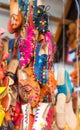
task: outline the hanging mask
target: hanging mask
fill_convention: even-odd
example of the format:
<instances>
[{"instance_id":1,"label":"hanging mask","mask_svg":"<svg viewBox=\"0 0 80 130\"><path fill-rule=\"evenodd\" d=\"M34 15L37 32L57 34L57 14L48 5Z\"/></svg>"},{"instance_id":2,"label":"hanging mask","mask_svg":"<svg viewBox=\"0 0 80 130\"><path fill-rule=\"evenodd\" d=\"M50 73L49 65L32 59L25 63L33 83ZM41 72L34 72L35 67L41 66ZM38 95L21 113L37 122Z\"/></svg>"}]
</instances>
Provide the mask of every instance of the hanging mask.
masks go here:
<instances>
[{"instance_id":1,"label":"hanging mask","mask_svg":"<svg viewBox=\"0 0 80 130\"><path fill-rule=\"evenodd\" d=\"M13 30L17 29L21 26L22 22L22 16L21 12L18 8L18 1L16 0L11 0L10 3L10 19L12 27Z\"/></svg>"},{"instance_id":2,"label":"hanging mask","mask_svg":"<svg viewBox=\"0 0 80 130\"><path fill-rule=\"evenodd\" d=\"M22 100L27 103L30 103L31 107L35 107L39 101L40 95L40 87L37 81L34 81L32 77L31 77L21 82L26 82L27 83L23 86L24 85L20 85L18 86L19 94ZM22 84L23 84L24 83L22 83Z\"/></svg>"},{"instance_id":3,"label":"hanging mask","mask_svg":"<svg viewBox=\"0 0 80 130\"><path fill-rule=\"evenodd\" d=\"M38 82L36 81L35 80L33 73L33 72L32 68L30 72L30 68L26 68L28 69L19 69L17 74L18 76L18 90L20 97L21 98L23 102L27 103L31 103L29 104L33 107L35 107L39 101L40 95L40 87ZM31 73L28 73L29 72Z\"/></svg>"}]
</instances>

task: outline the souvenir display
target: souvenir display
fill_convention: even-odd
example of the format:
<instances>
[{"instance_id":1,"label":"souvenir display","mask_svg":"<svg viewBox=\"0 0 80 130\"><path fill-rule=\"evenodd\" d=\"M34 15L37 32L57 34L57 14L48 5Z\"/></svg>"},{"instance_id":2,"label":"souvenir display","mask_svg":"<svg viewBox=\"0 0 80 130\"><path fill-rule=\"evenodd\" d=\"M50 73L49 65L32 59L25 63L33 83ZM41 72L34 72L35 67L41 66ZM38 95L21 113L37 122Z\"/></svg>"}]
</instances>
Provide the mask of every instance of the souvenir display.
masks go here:
<instances>
[{"instance_id":1,"label":"souvenir display","mask_svg":"<svg viewBox=\"0 0 80 130\"><path fill-rule=\"evenodd\" d=\"M1 88L4 92L5 93L1 92L2 94L0 99L1 105L1 106L0 110L3 111L3 115L1 119L1 127L5 127L4 124L4 118L6 118L6 122L11 121L12 125L11 129L14 130L14 129L29 130L40 129L40 130L44 128L50 130L52 126L53 122L53 117L54 111L53 106L55 105L52 105L54 101L54 92L56 88L57 83L55 79L54 72L52 69L53 55L53 50L55 54L55 46L53 41L51 32L48 29L48 7L46 7L44 3L39 1L28 0L24 1L22 0L14 1L16 0L11 0L10 3L10 18L8 24L8 30L11 34L15 33L15 37L14 38L9 40L8 42L4 40L2 44L4 48L5 49L1 50L2 54L1 63L6 62L5 68L7 69L4 71L4 67L1 66L1 80L2 80L1 84ZM37 113L39 107L40 110L38 116L41 116L37 118ZM3 85L7 85L4 88ZM49 116L51 117L49 121ZM6 79L6 81L3 80ZM2 89L5 88L4 90ZM7 113L8 110L8 115ZM7 124L6 127L7 129Z\"/></svg>"},{"instance_id":2,"label":"souvenir display","mask_svg":"<svg viewBox=\"0 0 80 130\"><path fill-rule=\"evenodd\" d=\"M68 21L63 23L63 45L60 45L63 50L63 66L55 69L55 65L56 51L58 52L60 48L57 48L57 44L54 37L52 32L49 27L50 26L49 19L53 19L61 21L59 18L50 16L49 15L50 6L45 4L47 2L44 0L10 0L10 16L7 25L7 29L10 34L14 34L12 40L11 38L3 37L3 35L6 31L0 27L0 130L80 130L80 127L78 127L80 124L80 102L79 93L74 91L79 91L80 79L79 75L80 71L80 21L79 17L75 22ZM69 55L65 56L64 33L65 33L64 24L70 23L68 26L66 33L67 41L68 54ZM65 58L67 58L67 63L74 67L74 71L69 73L65 66ZM63 21L66 21L63 16L62 15ZM60 21L59 27L62 23ZM58 73L56 78L56 72ZM75 115L77 111L77 116Z\"/></svg>"}]
</instances>

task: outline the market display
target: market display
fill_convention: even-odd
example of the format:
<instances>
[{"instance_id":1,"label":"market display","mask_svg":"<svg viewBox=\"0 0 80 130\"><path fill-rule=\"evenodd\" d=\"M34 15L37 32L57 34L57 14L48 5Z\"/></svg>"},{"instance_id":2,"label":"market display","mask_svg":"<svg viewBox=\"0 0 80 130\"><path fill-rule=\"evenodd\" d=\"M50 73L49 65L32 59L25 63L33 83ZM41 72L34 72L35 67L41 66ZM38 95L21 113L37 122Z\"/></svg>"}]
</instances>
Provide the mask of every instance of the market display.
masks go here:
<instances>
[{"instance_id":1,"label":"market display","mask_svg":"<svg viewBox=\"0 0 80 130\"><path fill-rule=\"evenodd\" d=\"M49 17L48 13L49 9L49 6L45 6L44 0L10 0L10 17L7 24L7 28L9 33L14 35L13 39L3 38L1 37L6 31L0 27L0 130L80 130L76 129L77 125L77 119L76 115L77 107L77 93L74 92L74 88L77 87L78 76L78 72L77 68L78 66L80 71L80 44L78 47L78 41L76 40L77 22L80 23L80 19L70 24L67 31L68 44L71 53L74 49L76 53L73 62L74 70L70 75L64 67L60 68L57 79L57 81L55 77L55 72L53 68L54 62L54 56L57 50L56 44L53 36L49 28ZM78 40L80 40L80 33L78 33ZM57 88L57 94L54 93ZM78 31L80 32L80 27ZM76 61L78 57L78 62Z\"/></svg>"}]
</instances>

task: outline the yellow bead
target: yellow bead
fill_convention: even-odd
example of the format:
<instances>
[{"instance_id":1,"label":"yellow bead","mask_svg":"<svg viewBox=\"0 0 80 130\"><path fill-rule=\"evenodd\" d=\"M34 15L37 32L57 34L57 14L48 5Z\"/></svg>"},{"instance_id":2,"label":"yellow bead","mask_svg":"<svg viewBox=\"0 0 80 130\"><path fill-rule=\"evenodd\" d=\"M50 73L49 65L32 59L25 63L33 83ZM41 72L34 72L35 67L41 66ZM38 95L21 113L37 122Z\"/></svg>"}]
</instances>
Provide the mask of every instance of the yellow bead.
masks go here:
<instances>
[{"instance_id":1,"label":"yellow bead","mask_svg":"<svg viewBox=\"0 0 80 130\"><path fill-rule=\"evenodd\" d=\"M40 10L38 10L37 12L39 15L40 11Z\"/></svg>"},{"instance_id":2,"label":"yellow bead","mask_svg":"<svg viewBox=\"0 0 80 130\"><path fill-rule=\"evenodd\" d=\"M40 123L40 126L44 126L44 124L42 123Z\"/></svg>"},{"instance_id":3,"label":"yellow bead","mask_svg":"<svg viewBox=\"0 0 80 130\"><path fill-rule=\"evenodd\" d=\"M10 52L12 52L11 48L9 51Z\"/></svg>"},{"instance_id":4,"label":"yellow bead","mask_svg":"<svg viewBox=\"0 0 80 130\"><path fill-rule=\"evenodd\" d=\"M42 22L42 26L43 25L46 23Z\"/></svg>"}]
</instances>

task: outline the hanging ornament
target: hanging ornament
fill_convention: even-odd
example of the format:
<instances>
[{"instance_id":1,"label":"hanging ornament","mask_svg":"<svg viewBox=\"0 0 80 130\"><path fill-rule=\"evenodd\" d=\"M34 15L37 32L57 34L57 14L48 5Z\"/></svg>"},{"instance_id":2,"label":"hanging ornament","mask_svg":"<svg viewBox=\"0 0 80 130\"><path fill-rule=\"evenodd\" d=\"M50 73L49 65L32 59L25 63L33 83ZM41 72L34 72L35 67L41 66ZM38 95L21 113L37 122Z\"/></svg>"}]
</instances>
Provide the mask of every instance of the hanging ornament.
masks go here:
<instances>
[{"instance_id":1,"label":"hanging ornament","mask_svg":"<svg viewBox=\"0 0 80 130\"><path fill-rule=\"evenodd\" d=\"M39 5L41 6L36 6L34 9L33 18L34 24L37 30L41 33L45 34L48 30L48 15L46 9L47 11L47 7L43 6Z\"/></svg>"}]
</instances>

